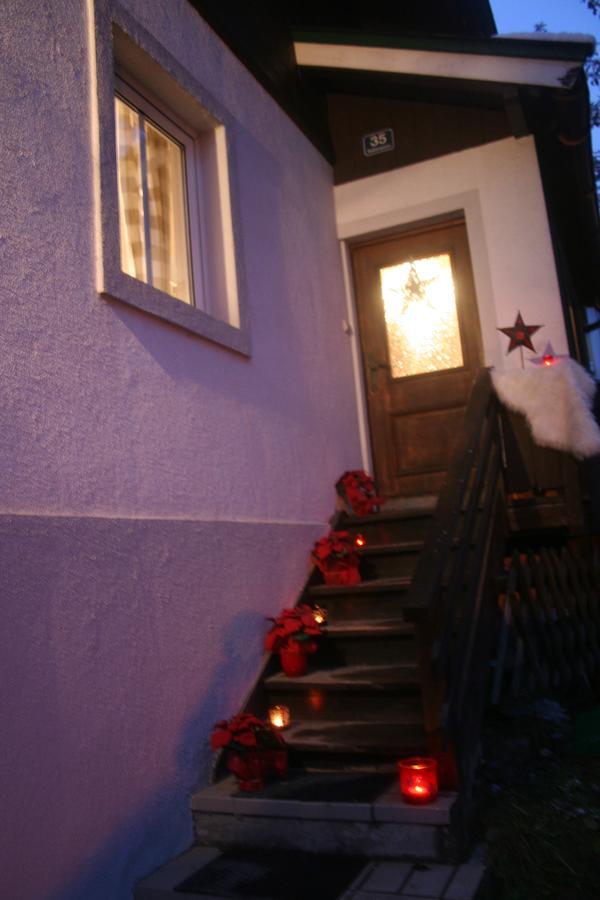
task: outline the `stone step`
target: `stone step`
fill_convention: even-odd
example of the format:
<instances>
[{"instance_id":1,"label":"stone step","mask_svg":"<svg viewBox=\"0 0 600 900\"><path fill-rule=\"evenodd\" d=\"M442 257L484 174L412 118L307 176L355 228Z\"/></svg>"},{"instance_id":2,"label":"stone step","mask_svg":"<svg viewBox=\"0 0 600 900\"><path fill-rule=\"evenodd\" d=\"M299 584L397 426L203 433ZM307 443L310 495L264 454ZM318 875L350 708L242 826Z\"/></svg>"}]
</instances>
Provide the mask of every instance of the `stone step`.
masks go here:
<instances>
[{"instance_id":1,"label":"stone step","mask_svg":"<svg viewBox=\"0 0 600 900\"><path fill-rule=\"evenodd\" d=\"M238 791L235 780L231 777L195 794L191 800L197 844L223 848L244 847L295 850L324 854L359 855L368 858L386 858L401 856L437 861L447 855L450 846L446 841L457 797L452 793L442 793L433 804L413 807L401 801L397 780L367 773L292 773L290 780L271 783L262 791L248 795Z\"/></svg>"},{"instance_id":2,"label":"stone step","mask_svg":"<svg viewBox=\"0 0 600 900\"><path fill-rule=\"evenodd\" d=\"M284 733L285 742L292 750L301 752L303 760L307 761L306 753L327 755L336 754L347 756L368 754L372 757L380 756L387 759L413 755L424 752L426 741L421 714L415 714L413 721L408 715L403 722L342 720L304 720L294 719Z\"/></svg>"}]
</instances>

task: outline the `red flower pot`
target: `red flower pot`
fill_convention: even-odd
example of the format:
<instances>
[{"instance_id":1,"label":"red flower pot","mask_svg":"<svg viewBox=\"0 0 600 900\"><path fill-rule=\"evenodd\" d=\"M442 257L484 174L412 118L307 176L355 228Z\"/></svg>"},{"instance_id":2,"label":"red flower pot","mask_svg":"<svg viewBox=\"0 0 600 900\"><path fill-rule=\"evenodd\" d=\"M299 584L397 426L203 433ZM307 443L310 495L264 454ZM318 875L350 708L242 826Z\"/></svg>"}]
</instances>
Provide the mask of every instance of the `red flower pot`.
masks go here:
<instances>
[{"instance_id":1,"label":"red flower pot","mask_svg":"<svg viewBox=\"0 0 600 900\"><path fill-rule=\"evenodd\" d=\"M287 749L283 748L279 750L265 750L261 751L265 765L266 771L273 773L282 778L286 778L288 774L288 753Z\"/></svg>"},{"instance_id":2,"label":"red flower pot","mask_svg":"<svg viewBox=\"0 0 600 900\"><path fill-rule=\"evenodd\" d=\"M284 672L288 677L300 677L306 673L308 665L308 653L296 642L291 642L287 647L282 647L279 651L281 665Z\"/></svg>"},{"instance_id":3,"label":"red flower pot","mask_svg":"<svg viewBox=\"0 0 600 900\"><path fill-rule=\"evenodd\" d=\"M332 566L332 568L324 570L323 573L325 584L333 586L348 586L360 583L361 579L360 573L357 565L348 566L343 563L337 563Z\"/></svg>"},{"instance_id":4,"label":"red flower pot","mask_svg":"<svg viewBox=\"0 0 600 900\"><path fill-rule=\"evenodd\" d=\"M242 755L238 753L230 753L228 759L227 764L229 769L236 777L238 781L238 787L240 791L249 792L261 790L265 784L266 764L259 751L254 750Z\"/></svg>"}]
</instances>

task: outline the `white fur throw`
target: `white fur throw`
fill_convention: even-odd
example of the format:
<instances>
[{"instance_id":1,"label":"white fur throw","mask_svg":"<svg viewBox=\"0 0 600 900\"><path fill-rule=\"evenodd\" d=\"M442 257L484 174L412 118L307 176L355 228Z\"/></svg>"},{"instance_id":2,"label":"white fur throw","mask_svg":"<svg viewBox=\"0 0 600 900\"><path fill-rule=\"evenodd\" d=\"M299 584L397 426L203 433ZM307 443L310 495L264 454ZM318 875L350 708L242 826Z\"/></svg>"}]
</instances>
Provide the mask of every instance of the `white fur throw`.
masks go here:
<instances>
[{"instance_id":1,"label":"white fur throw","mask_svg":"<svg viewBox=\"0 0 600 900\"><path fill-rule=\"evenodd\" d=\"M525 414L536 444L568 452L580 459L600 453L600 430L591 411L596 387L595 381L580 365L570 358L564 358L549 366L538 366L523 370L492 371L493 384L500 399L509 409Z\"/></svg>"}]
</instances>

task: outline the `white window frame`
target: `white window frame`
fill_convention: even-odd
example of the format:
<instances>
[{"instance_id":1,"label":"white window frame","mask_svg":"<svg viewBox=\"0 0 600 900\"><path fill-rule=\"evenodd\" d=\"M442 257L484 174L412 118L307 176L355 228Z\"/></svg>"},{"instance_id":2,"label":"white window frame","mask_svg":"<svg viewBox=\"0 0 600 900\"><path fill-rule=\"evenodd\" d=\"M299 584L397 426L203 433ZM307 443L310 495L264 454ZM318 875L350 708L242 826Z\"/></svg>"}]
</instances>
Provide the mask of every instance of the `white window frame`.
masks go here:
<instances>
[{"instance_id":1,"label":"white window frame","mask_svg":"<svg viewBox=\"0 0 600 900\"><path fill-rule=\"evenodd\" d=\"M97 152L97 174L98 290L103 299L120 302L242 354L250 356L250 341L240 249L235 171L231 165L237 122L167 50L141 27L128 11L109 0L93 0L95 53L91 56L92 78L96 83L92 133ZM194 305L178 299L122 271L120 251L115 113L115 94L120 96L185 147L185 164Z\"/></svg>"}]
</instances>

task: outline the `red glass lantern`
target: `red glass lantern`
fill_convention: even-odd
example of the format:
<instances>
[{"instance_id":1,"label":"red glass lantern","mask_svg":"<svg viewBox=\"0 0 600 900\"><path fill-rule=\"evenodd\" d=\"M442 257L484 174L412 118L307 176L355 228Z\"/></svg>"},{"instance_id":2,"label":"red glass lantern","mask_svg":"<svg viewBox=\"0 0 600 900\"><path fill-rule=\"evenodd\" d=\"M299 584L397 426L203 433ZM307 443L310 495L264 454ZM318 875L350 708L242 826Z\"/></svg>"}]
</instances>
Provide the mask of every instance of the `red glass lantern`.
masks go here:
<instances>
[{"instance_id":1,"label":"red glass lantern","mask_svg":"<svg viewBox=\"0 0 600 900\"><path fill-rule=\"evenodd\" d=\"M438 796L438 784L437 763L435 759L422 757L413 757L398 761L398 766L401 794L405 802L415 804L423 804L431 802Z\"/></svg>"}]
</instances>

